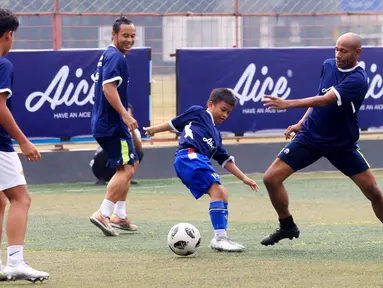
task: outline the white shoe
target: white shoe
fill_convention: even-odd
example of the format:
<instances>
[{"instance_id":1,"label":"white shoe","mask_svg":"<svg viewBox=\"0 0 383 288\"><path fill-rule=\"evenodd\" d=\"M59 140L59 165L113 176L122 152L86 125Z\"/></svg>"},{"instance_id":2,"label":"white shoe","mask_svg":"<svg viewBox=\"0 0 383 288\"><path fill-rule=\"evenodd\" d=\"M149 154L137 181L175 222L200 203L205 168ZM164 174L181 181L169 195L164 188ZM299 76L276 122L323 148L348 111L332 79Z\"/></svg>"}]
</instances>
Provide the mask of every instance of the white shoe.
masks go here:
<instances>
[{"instance_id":1,"label":"white shoe","mask_svg":"<svg viewBox=\"0 0 383 288\"><path fill-rule=\"evenodd\" d=\"M4 264L0 264L0 281L7 281L8 279L7 280L7 275L3 272L5 267L5 266Z\"/></svg>"},{"instance_id":2,"label":"white shoe","mask_svg":"<svg viewBox=\"0 0 383 288\"><path fill-rule=\"evenodd\" d=\"M42 282L44 280L48 280L49 276L49 274L45 272L36 270L31 267L27 264L28 263L24 261L22 262L16 266L12 266L8 265L4 268L3 273L6 275L8 280L26 280L30 281L34 283L38 280Z\"/></svg>"},{"instance_id":3,"label":"white shoe","mask_svg":"<svg viewBox=\"0 0 383 288\"><path fill-rule=\"evenodd\" d=\"M234 241L233 241L229 238L231 242L235 245L239 247L243 250L245 249L245 246Z\"/></svg>"},{"instance_id":4,"label":"white shoe","mask_svg":"<svg viewBox=\"0 0 383 288\"><path fill-rule=\"evenodd\" d=\"M231 252L242 252L244 248L245 247L241 248L241 247L237 245L227 237L214 237L211 241L210 247L214 250L218 251Z\"/></svg>"}]
</instances>

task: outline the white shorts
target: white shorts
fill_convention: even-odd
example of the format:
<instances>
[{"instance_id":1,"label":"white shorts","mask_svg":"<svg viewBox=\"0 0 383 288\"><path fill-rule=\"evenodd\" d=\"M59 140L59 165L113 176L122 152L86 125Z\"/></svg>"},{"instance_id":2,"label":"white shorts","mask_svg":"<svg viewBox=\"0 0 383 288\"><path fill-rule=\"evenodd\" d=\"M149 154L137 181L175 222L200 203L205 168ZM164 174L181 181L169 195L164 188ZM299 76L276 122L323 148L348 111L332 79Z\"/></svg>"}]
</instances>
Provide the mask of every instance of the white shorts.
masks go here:
<instances>
[{"instance_id":1,"label":"white shorts","mask_svg":"<svg viewBox=\"0 0 383 288\"><path fill-rule=\"evenodd\" d=\"M0 191L8 189L21 185L26 185L26 182L22 166L17 152L6 152L0 151Z\"/></svg>"}]
</instances>

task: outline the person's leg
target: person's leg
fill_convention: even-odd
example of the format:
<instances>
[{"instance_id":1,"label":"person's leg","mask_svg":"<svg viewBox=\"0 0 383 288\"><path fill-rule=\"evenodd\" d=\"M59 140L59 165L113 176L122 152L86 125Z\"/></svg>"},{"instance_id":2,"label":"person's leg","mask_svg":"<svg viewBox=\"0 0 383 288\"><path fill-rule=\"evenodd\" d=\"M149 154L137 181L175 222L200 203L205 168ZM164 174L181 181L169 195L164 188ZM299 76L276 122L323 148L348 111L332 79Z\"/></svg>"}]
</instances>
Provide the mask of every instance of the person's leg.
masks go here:
<instances>
[{"instance_id":1,"label":"person's leg","mask_svg":"<svg viewBox=\"0 0 383 288\"><path fill-rule=\"evenodd\" d=\"M174 165L175 170L178 177L182 182L191 192L195 199L199 199L206 194L210 195L209 213L214 232L214 236L211 242L211 248L218 251L237 252L242 251L244 247L235 245L227 236L226 230L227 224L227 209L228 193L226 189L221 185L219 177L215 171L209 159L205 156L194 152L193 148L186 150L182 150L177 153Z\"/></svg>"},{"instance_id":2,"label":"person's leg","mask_svg":"<svg viewBox=\"0 0 383 288\"><path fill-rule=\"evenodd\" d=\"M49 274L45 272L36 270L30 267L24 260L23 251L28 217L28 213L31 202L31 198L28 191L20 160L16 152L0 152L0 190L4 192L1 195L1 201L0 216L2 220L4 213L6 201L4 197L8 199L10 203L6 224L6 231L8 244L7 253L7 264L3 271L9 280L25 280L34 281L39 280L41 281L49 279Z\"/></svg>"},{"instance_id":3,"label":"person's leg","mask_svg":"<svg viewBox=\"0 0 383 288\"><path fill-rule=\"evenodd\" d=\"M26 231L28 215L28 211L31 203L31 198L28 192L26 185L20 185L3 191L4 193L9 200L10 206L6 223L6 232L8 240L8 264L17 265L23 261L23 248Z\"/></svg>"},{"instance_id":4,"label":"person's leg","mask_svg":"<svg viewBox=\"0 0 383 288\"><path fill-rule=\"evenodd\" d=\"M210 218L214 229L214 233L215 237L227 237L227 233L228 209L227 211L228 203L228 191L219 183L215 182L211 184L211 185L207 193L210 197L209 212Z\"/></svg>"},{"instance_id":5,"label":"person's leg","mask_svg":"<svg viewBox=\"0 0 383 288\"><path fill-rule=\"evenodd\" d=\"M209 213L212 225L214 229L214 236L210 244L212 249L217 251L234 252L242 252L245 248L244 246L231 240L227 234L228 212L228 191L219 183L213 182L210 187L207 194L209 194L210 198Z\"/></svg>"},{"instance_id":6,"label":"person's leg","mask_svg":"<svg viewBox=\"0 0 383 288\"><path fill-rule=\"evenodd\" d=\"M130 186L130 180L134 172L133 166L129 165L125 165L118 169L112 178L109 182L106 189L106 194L104 199L101 205L99 210L94 213L91 218L91 222L95 225L101 229L106 236L117 236L118 232L114 230L110 222L110 218L115 208L115 205L119 199L126 198L126 195Z\"/></svg>"},{"instance_id":7,"label":"person's leg","mask_svg":"<svg viewBox=\"0 0 383 288\"><path fill-rule=\"evenodd\" d=\"M270 199L272 204L278 215L279 219L283 219L291 216L289 209L289 199L287 191L283 183L289 176L295 172L289 165L277 157L264 174L263 181L269 194Z\"/></svg>"},{"instance_id":8,"label":"person's leg","mask_svg":"<svg viewBox=\"0 0 383 288\"><path fill-rule=\"evenodd\" d=\"M2 236L4 217L7 199L3 191L0 191L0 244L2 240ZM1 255L1 246L0 249L0 281L6 281L7 279L7 277L5 273L3 273L5 266L2 262Z\"/></svg>"},{"instance_id":9,"label":"person's leg","mask_svg":"<svg viewBox=\"0 0 383 288\"><path fill-rule=\"evenodd\" d=\"M1 245L3 227L4 217L6 205L7 199L3 191L0 191L0 243ZM0 250L0 270L3 271L3 266L1 256L1 248Z\"/></svg>"},{"instance_id":10,"label":"person's leg","mask_svg":"<svg viewBox=\"0 0 383 288\"><path fill-rule=\"evenodd\" d=\"M24 260L24 253L23 255L25 237L28 217L28 212L31 202L31 198L28 192L26 185L20 185L8 189L4 189L4 193L10 202L10 206L6 223L6 231L8 243L7 254L7 264L3 271L7 276L8 280L28 280L33 282L39 280L41 281L49 279L49 274L45 272L36 270L29 266Z\"/></svg>"},{"instance_id":11,"label":"person's leg","mask_svg":"<svg viewBox=\"0 0 383 288\"><path fill-rule=\"evenodd\" d=\"M137 225L133 224L129 219L127 216L126 205L126 201L129 190L130 189L131 181L128 184L126 192L119 197L115 205L114 213L110 219L111 226L115 228L127 231L135 231L138 229ZM138 159L134 164L134 172L137 171L138 167Z\"/></svg>"},{"instance_id":12,"label":"person's leg","mask_svg":"<svg viewBox=\"0 0 383 288\"><path fill-rule=\"evenodd\" d=\"M353 181L360 189L366 197L371 203L374 212L377 218L383 223L383 194L381 190L378 186L376 182L375 178L370 168L369 164L360 150L359 146L355 144L348 148L344 148L336 151L327 157L330 162L339 170L347 176L349 176Z\"/></svg>"},{"instance_id":13,"label":"person's leg","mask_svg":"<svg viewBox=\"0 0 383 288\"><path fill-rule=\"evenodd\" d=\"M283 239L287 238L291 239L299 237L300 232L297 226L294 222L293 218L289 210L289 199L287 191L283 183L291 174L317 161L320 157L320 153L305 143L294 140L286 145L280 152L277 159L273 162L264 174L263 181L268 192L272 204L278 215L280 226L280 228L275 230L275 231L261 241L261 245L273 245Z\"/></svg>"},{"instance_id":14,"label":"person's leg","mask_svg":"<svg viewBox=\"0 0 383 288\"><path fill-rule=\"evenodd\" d=\"M101 229L106 236L117 236L118 232L110 225L110 218L114 210L116 202L120 199L126 197L130 184L130 180L134 174L133 159L131 158L130 147L128 141L113 137L105 137L96 139L108 156L108 164L111 168L116 167L116 171L106 188L106 195L98 211L97 211L91 216L90 221L97 227Z\"/></svg>"},{"instance_id":15,"label":"person's leg","mask_svg":"<svg viewBox=\"0 0 383 288\"><path fill-rule=\"evenodd\" d=\"M370 169L350 177L354 182L360 189L366 197L371 203L374 212L377 218L383 223L383 195L382 191L378 186L375 180L375 178Z\"/></svg>"}]
</instances>

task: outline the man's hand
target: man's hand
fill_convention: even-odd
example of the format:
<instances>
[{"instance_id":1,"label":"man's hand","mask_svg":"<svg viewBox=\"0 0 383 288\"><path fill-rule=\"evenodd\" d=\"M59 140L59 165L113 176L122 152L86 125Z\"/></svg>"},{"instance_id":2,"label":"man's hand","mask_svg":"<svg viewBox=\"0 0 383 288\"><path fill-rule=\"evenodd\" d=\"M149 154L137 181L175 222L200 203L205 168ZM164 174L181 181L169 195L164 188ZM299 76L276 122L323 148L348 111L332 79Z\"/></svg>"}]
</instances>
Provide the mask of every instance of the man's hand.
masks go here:
<instances>
[{"instance_id":1,"label":"man's hand","mask_svg":"<svg viewBox=\"0 0 383 288\"><path fill-rule=\"evenodd\" d=\"M243 183L249 186L251 189L256 191L257 192L259 191L259 187L256 182L252 179L246 176L243 180Z\"/></svg>"},{"instance_id":2,"label":"man's hand","mask_svg":"<svg viewBox=\"0 0 383 288\"><path fill-rule=\"evenodd\" d=\"M265 95L262 99L262 102L265 104L263 105L269 109L283 110L289 108L288 101L281 99L281 98L269 95Z\"/></svg>"},{"instance_id":3,"label":"man's hand","mask_svg":"<svg viewBox=\"0 0 383 288\"><path fill-rule=\"evenodd\" d=\"M138 124L136 120L131 116L130 116L128 112L122 114L122 119L124 122L128 127L131 132L138 128Z\"/></svg>"},{"instance_id":4,"label":"man's hand","mask_svg":"<svg viewBox=\"0 0 383 288\"><path fill-rule=\"evenodd\" d=\"M285 131L284 133L285 137L286 140L291 139L299 132L302 127L302 125L301 123L297 123L297 124L289 126Z\"/></svg>"},{"instance_id":5,"label":"man's hand","mask_svg":"<svg viewBox=\"0 0 383 288\"><path fill-rule=\"evenodd\" d=\"M28 161L37 161L41 159L41 156L39 152L35 146L29 141L27 141L21 144L19 143L20 148L23 154Z\"/></svg>"}]
</instances>

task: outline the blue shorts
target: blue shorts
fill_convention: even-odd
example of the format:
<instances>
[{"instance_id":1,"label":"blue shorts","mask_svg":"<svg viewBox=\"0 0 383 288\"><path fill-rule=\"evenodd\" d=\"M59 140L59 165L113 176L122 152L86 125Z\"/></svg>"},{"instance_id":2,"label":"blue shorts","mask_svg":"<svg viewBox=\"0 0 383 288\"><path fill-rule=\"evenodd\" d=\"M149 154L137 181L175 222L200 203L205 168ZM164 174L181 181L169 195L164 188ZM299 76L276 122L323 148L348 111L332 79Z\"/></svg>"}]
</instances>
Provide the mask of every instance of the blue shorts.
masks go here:
<instances>
[{"instance_id":1,"label":"blue shorts","mask_svg":"<svg viewBox=\"0 0 383 288\"><path fill-rule=\"evenodd\" d=\"M177 154L174 165L177 175L181 180L185 186L189 189L195 198L198 199L207 193L212 184L216 182L221 184L220 179L218 175L214 169L208 157L197 153L196 154L192 148L180 150Z\"/></svg>"},{"instance_id":2,"label":"blue shorts","mask_svg":"<svg viewBox=\"0 0 383 288\"><path fill-rule=\"evenodd\" d=\"M115 168L119 166L126 165L128 164L134 166L135 160L138 160L134 147L132 143L132 139L122 139L118 137L110 136L106 137L97 137L96 140L101 147L107 154L108 158L107 165L110 168Z\"/></svg>"},{"instance_id":3,"label":"blue shorts","mask_svg":"<svg viewBox=\"0 0 383 288\"><path fill-rule=\"evenodd\" d=\"M370 166L362 153L357 143L344 147L340 147L329 149L314 143L302 137L295 137L292 141L285 146L278 155L279 158L290 166L293 170L297 171L310 165L323 157L327 158L331 164L344 174L350 177L370 169Z\"/></svg>"}]
</instances>

